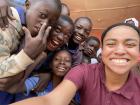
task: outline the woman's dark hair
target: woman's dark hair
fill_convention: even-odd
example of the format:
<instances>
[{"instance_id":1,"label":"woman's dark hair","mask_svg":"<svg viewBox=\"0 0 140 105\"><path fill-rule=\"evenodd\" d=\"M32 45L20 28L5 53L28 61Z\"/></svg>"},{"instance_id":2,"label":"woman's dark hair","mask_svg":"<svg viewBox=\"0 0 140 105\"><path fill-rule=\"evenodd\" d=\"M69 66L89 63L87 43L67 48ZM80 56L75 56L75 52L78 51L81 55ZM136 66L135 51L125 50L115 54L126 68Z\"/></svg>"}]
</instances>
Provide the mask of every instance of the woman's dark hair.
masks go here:
<instances>
[{"instance_id":1,"label":"woman's dark hair","mask_svg":"<svg viewBox=\"0 0 140 105\"><path fill-rule=\"evenodd\" d=\"M127 26L133 28L136 32L137 30L137 32L139 35L140 38L140 32L139 28L136 27L136 26L126 23L116 23L118 24L114 24L110 26L106 29L105 30L102 34L101 39L102 45L103 43L103 41L106 35L109 31L115 27L120 26Z\"/></svg>"}]
</instances>

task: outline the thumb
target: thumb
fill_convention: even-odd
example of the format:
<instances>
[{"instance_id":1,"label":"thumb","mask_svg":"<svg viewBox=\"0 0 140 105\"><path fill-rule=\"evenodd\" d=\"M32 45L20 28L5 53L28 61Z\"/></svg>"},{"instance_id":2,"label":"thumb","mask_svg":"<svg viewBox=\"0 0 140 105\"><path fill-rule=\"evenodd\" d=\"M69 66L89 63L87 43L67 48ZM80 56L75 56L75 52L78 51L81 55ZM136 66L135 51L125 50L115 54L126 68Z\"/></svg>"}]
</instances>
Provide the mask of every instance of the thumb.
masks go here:
<instances>
[{"instance_id":1,"label":"thumb","mask_svg":"<svg viewBox=\"0 0 140 105\"><path fill-rule=\"evenodd\" d=\"M25 27L22 28L25 34L25 40L27 40L31 38L31 35L29 30Z\"/></svg>"},{"instance_id":2,"label":"thumb","mask_svg":"<svg viewBox=\"0 0 140 105\"><path fill-rule=\"evenodd\" d=\"M10 7L8 7L8 11L7 11L9 19L11 20L15 20L15 18L12 13L12 11Z\"/></svg>"}]
</instances>

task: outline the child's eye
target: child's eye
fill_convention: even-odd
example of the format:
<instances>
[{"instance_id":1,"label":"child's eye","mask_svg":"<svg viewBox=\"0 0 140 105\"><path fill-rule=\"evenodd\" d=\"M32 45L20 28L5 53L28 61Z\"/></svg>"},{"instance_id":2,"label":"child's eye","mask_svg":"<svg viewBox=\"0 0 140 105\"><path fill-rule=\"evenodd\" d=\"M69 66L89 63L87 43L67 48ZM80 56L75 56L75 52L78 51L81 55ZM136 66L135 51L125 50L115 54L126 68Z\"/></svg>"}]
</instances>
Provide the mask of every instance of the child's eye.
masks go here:
<instances>
[{"instance_id":1,"label":"child's eye","mask_svg":"<svg viewBox=\"0 0 140 105\"><path fill-rule=\"evenodd\" d=\"M72 61L70 60L65 60L65 62L70 63Z\"/></svg>"},{"instance_id":2,"label":"child's eye","mask_svg":"<svg viewBox=\"0 0 140 105\"><path fill-rule=\"evenodd\" d=\"M85 33L88 34L91 32L88 30L86 30Z\"/></svg>"},{"instance_id":3,"label":"child's eye","mask_svg":"<svg viewBox=\"0 0 140 105\"><path fill-rule=\"evenodd\" d=\"M43 19L47 18L47 15L45 14L41 14L41 18Z\"/></svg>"},{"instance_id":4,"label":"child's eye","mask_svg":"<svg viewBox=\"0 0 140 105\"><path fill-rule=\"evenodd\" d=\"M81 29L81 27L77 26L76 27L77 29Z\"/></svg>"},{"instance_id":5,"label":"child's eye","mask_svg":"<svg viewBox=\"0 0 140 105\"><path fill-rule=\"evenodd\" d=\"M56 61L59 61L61 59L59 58L55 58Z\"/></svg>"},{"instance_id":6,"label":"child's eye","mask_svg":"<svg viewBox=\"0 0 140 105\"><path fill-rule=\"evenodd\" d=\"M58 33L62 32L61 31L61 30L57 28L57 29L54 30Z\"/></svg>"},{"instance_id":7,"label":"child's eye","mask_svg":"<svg viewBox=\"0 0 140 105\"><path fill-rule=\"evenodd\" d=\"M89 44L90 47L95 47L94 44Z\"/></svg>"}]
</instances>

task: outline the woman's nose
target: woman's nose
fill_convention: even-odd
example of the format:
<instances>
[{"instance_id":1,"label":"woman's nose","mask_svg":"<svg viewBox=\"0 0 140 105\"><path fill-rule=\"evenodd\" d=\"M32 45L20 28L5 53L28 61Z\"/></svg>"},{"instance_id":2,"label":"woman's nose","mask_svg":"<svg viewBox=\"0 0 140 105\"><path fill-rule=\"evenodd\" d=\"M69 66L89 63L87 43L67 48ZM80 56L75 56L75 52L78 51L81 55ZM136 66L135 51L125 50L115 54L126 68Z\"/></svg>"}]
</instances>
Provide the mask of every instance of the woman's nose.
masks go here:
<instances>
[{"instance_id":1,"label":"woman's nose","mask_svg":"<svg viewBox=\"0 0 140 105\"><path fill-rule=\"evenodd\" d=\"M125 46L121 45L118 45L115 50L115 53L119 55L122 55L126 53Z\"/></svg>"}]
</instances>

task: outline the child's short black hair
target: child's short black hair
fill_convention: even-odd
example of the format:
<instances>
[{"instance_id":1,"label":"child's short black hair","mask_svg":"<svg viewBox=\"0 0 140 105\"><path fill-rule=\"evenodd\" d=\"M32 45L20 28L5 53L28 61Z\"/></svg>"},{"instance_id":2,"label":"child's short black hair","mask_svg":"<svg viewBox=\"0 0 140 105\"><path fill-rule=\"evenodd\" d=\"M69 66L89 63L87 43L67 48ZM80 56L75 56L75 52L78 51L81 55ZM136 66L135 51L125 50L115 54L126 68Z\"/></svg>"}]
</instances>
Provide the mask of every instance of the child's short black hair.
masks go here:
<instances>
[{"instance_id":1,"label":"child's short black hair","mask_svg":"<svg viewBox=\"0 0 140 105\"><path fill-rule=\"evenodd\" d=\"M64 14L70 16L70 10L67 4L63 3L61 5L61 12L64 16L63 11L63 9L65 9L67 14Z\"/></svg>"},{"instance_id":2,"label":"child's short black hair","mask_svg":"<svg viewBox=\"0 0 140 105\"><path fill-rule=\"evenodd\" d=\"M100 41L97 37L93 36L90 36L84 41L87 42L90 40L94 40L98 42L100 46Z\"/></svg>"},{"instance_id":3,"label":"child's short black hair","mask_svg":"<svg viewBox=\"0 0 140 105\"><path fill-rule=\"evenodd\" d=\"M59 10L59 12L61 12L61 1L60 0L50 0L50 1L54 1L54 3L56 4L56 8L57 8L57 10ZM30 5L29 3L30 0L27 0L25 1L25 4ZM34 0L34 2L37 2L37 1L43 1L43 0ZM45 1L45 0L44 0Z\"/></svg>"},{"instance_id":4,"label":"child's short black hair","mask_svg":"<svg viewBox=\"0 0 140 105\"><path fill-rule=\"evenodd\" d=\"M61 19L70 23L73 28L71 34L72 34L74 29L74 25L73 21L69 16L65 15L60 15L59 19ZM55 27L55 26L54 25L54 27Z\"/></svg>"}]
</instances>

